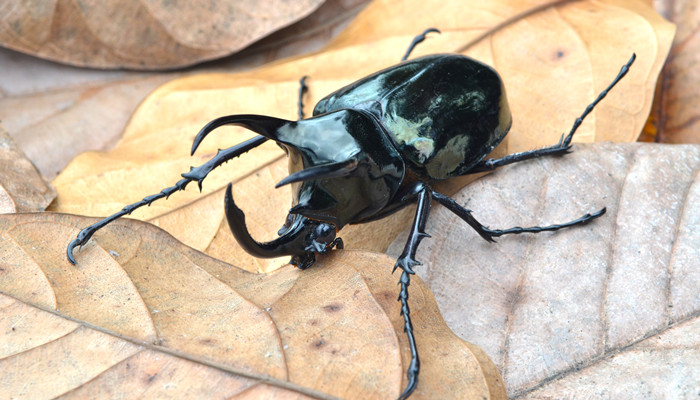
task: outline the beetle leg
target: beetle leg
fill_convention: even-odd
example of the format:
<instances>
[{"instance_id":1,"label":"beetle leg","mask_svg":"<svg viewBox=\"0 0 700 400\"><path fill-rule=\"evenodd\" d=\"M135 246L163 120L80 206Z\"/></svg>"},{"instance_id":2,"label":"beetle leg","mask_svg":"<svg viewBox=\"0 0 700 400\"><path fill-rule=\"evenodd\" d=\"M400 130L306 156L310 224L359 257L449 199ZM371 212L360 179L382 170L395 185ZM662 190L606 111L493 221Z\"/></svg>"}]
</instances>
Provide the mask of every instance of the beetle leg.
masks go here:
<instances>
[{"instance_id":1,"label":"beetle leg","mask_svg":"<svg viewBox=\"0 0 700 400\"><path fill-rule=\"evenodd\" d=\"M67 248L67 257L71 264L75 265L76 261L73 255L73 251L76 246L81 246L87 243L94 233L111 222L123 216L131 214L135 210L143 206L148 205L159 199L168 197L177 191L184 190L189 183L196 180L201 190L201 183L210 171L227 161L232 159L265 142L267 138L258 136L240 144L224 150L219 150L216 156L201 166L192 169L187 173L182 174L183 178L174 185L162 190L161 192L144 198L140 201L126 206L120 211L100 221L81 230L76 238L70 242Z\"/></svg>"},{"instance_id":2,"label":"beetle leg","mask_svg":"<svg viewBox=\"0 0 700 400\"><path fill-rule=\"evenodd\" d=\"M335 248L339 250L345 249L344 248L344 243L342 239L343 238L338 237L332 241L328 248L329 250Z\"/></svg>"},{"instance_id":3,"label":"beetle leg","mask_svg":"<svg viewBox=\"0 0 700 400\"><path fill-rule=\"evenodd\" d=\"M407 369L407 377L408 381L407 385L399 399L405 399L409 397L415 389L417 385L420 365L410 314L408 302L409 295L408 290L410 283L410 275L415 273L412 268L416 265L422 264L415 259L415 254L418 246L423 238L430 237L424 231L425 226L430 211L431 195L431 190L423 184L419 182L414 193L417 197L417 207L414 221L409 234L408 240L404 249L397 261L394 267L394 271L398 268L402 269L402 273L399 282L401 286L398 299L401 303L401 314L404 319L404 330L407 336L411 353L411 361Z\"/></svg>"},{"instance_id":4,"label":"beetle leg","mask_svg":"<svg viewBox=\"0 0 700 400\"><path fill-rule=\"evenodd\" d=\"M218 150L216 155L211 159L198 167L194 168L187 172L182 174L183 177L191 181L197 181L200 191L202 190L202 182L211 171L226 162L260 145L269 139L262 136L257 136L242 143L224 150Z\"/></svg>"},{"instance_id":5,"label":"beetle leg","mask_svg":"<svg viewBox=\"0 0 700 400\"><path fill-rule=\"evenodd\" d=\"M303 76L300 80L300 85L298 95L298 119L300 120L304 119L303 106L303 99L304 93L308 91L308 87L306 83L307 76Z\"/></svg>"},{"instance_id":6,"label":"beetle leg","mask_svg":"<svg viewBox=\"0 0 700 400\"><path fill-rule=\"evenodd\" d=\"M435 32L439 34L441 33L438 29L434 28L428 28L422 33L414 38L408 48L405 54L401 59L401 61L403 61L407 60L411 53L417 45L425 40L428 33Z\"/></svg>"},{"instance_id":7,"label":"beetle leg","mask_svg":"<svg viewBox=\"0 0 700 400\"><path fill-rule=\"evenodd\" d=\"M607 210L604 208L592 214L589 213L575 220L564 223L541 227L540 226L528 227L518 227L502 230L495 230L487 228L473 217L470 210L460 206L456 201L445 195L431 190L432 197L468 224L483 238L489 242L494 242L494 237L499 237L507 234L536 233L547 231L555 231L564 228L576 225L584 224L603 215Z\"/></svg>"},{"instance_id":8,"label":"beetle leg","mask_svg":"<svg viewBox=\"0 0 700 400\"><path fill-rule=\"evenodd\" d=\"M570 131L567 136L562 135L558 144L548 147L540 149L511 154L498 159L492 159L484 160L479 163L464 173L467 174L490 171L502 166L513 163L543 156L548 155L562 155L568 153L571 147L571 141L575 133L585 118L591 113L594 108L622 78L626 75L637 55L633 54L629 61L622 67L619 73L609 86L601 92L595 100L587 106L583 113L575 121Z\"/></svg>"}]
</instances>

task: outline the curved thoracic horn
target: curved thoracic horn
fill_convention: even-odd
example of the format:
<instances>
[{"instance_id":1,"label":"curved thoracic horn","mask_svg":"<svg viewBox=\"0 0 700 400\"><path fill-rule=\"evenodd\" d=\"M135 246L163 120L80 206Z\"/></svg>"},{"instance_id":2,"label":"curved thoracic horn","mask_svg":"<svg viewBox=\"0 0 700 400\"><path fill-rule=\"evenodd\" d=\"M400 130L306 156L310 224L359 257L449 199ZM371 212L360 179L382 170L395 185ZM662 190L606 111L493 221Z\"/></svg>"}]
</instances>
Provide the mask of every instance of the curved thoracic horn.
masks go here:
<instances>
[{"instance_id":1,"label":"curved thoracic horn","mask_svg":"<svg viewBox=\"0 0 700 400\"><path fill-rule=\"evenodd\" d=\"M191 151L192 156L202 141L209 133L218 128L225 125L234 125L241 126L257 133L269 139L277 140L277 133L280 127L293 121L290 121L268 116L248 114L232 115L218 118L210 122L204 127L200 131L196 136L193 143Z\"/></svg>"},{"instance_id":2,"label":"curved thoracic horn","mask_svg":"<svg viewBox=\"0 0 700 400\"><path fill-rule=\"evenodd\" d=\"M301 170L291 174L276 184L276 188L289 184L297 182L301 182L309 180L315 180L335 178L352 175L359 165L357 158L353 157L349 159L339 162L319 165Z\"/></svg>"},{"instance_id":3,"label":"curved thoracic horn","mask_svg":"<svg viewBox=\"0 0 700 400\"><path fill-rule=\"evenodd\" d=\"M296 219L296 223L287 230L284 235L272 241L261 243L253 239L247 229L245 222L245 216L242 210L236 206L233 200L231 189L232 185L230 183L226 189L225 198L225 211L230 228L234 236L243 249L250 254L260 258L271 258L285 256L302 256L309 252L306 250L307 244L307 238L316 226L311 221L301 216Z\"/></svg>"}]
</instances>

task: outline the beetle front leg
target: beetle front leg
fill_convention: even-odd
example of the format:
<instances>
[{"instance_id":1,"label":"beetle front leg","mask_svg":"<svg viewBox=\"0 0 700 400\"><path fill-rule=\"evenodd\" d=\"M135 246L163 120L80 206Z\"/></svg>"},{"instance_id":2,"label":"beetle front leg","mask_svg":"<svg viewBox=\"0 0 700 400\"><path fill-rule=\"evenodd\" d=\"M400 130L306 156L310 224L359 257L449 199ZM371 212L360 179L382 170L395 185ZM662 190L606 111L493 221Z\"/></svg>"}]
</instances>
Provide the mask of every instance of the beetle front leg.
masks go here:
<instances>
[{"instance_id":1,"label":"beetle front leg","mask_svg":"<svg viewBox=\"0 0 700 400\"><path fill-rule=\"evenodd\" d=\"M306 92L308 92L308 87L306 83L307 76L303 76L300 80L299 84L300 84L299 90L298 93L298 117L299 121L304 119L303 106L303 97Z\"/></svg>"},{"instance_id":2,"label":"beetle front leg","mask_svg":"<svg viewBox=\"0 0 700 400\"><path fill-rule=\"evenodd\" d=\"M431 190L433 198L471 226L482 238L489 242L494 242L494 237L499 237L508 234L537 233L547 231L555 231L564 228L586 223L601 216L606 212L606 207L591 214L589 213L575 220L564 223L541 227L540 226L528 227L518 227L502 230L495 230L487 228L473 217L470 210L466 209L449 197L443 194Z\"/></svg>"},{"instance_id":3,"label":"beetle front leg","mask_svg":"<svg viewBox=\"0 0 700 400\"><path fill-rule=\"evenodd\" d=\"M265 142L268 139L261 136L257 136L240 144L224 150L219 150L215 157L198 167L192 168L189 172L182 174L183 179L179 180L175 185L167 188L156 194L145 197L140 201L126 206L120 211L100 221L81 230L75 239L70 242L66 250L68 261L75 266L76 261L73 255L74 248L86 244L93 235L100 229L115 220L125 215L129 215L138 208L148 205L159 199L168 197L177 191L184 190L189 183L193 181L197 181L200 189L202 188L202 182L209 172L224 163L236 157Z\"/></svg>"},{"instance_id":4,"label":"beetle front leg","mask_svg":"<svg viewBox=\"0 0 700 400\"><path fill-rule=\"evenodd\" d=\"M411 353L411 361L407 369L407 377L408 381L407 385L399 399L406 399L412 394L417 385L420 366L419 358L411 320L408 302L409 297L408 288L410 284L410 275L414 274L413 267L422 264L415 259L415 254L422 238L430 237L425 232L425 227L430 210L431 196L431 190L422 183L417 185L412 195L417 197L417 207L414 221L409 234L408 240L404 249L397 261L394 267L394 271L398 268L402 269L401 277L399 282L401 286L398 299L401 303L401 314L404 319L404 330L407 336Z\"/></svg>"},{"instance_id":5,"label":"beetle front leg","mask_svg":"<svg viewBox=\"0 0 700 400\"><path fill-rule=\"evenodd\" d=\"M637 55L633 54L629 61L622 67L619 73L609 86L601 92L595 100L587 106L583 113L575 121L568 135L562 135L558 144L544 148L511 154L498 159L490 159L482 161L463 173L467 174L491 171L499 167L513 163L543 156L550 155L562 155L568 153L571 147L571 142L575 133L583 121L592 111L595 107L622 78L626 75L635 59Z\"/></svg>"}]
</instances>

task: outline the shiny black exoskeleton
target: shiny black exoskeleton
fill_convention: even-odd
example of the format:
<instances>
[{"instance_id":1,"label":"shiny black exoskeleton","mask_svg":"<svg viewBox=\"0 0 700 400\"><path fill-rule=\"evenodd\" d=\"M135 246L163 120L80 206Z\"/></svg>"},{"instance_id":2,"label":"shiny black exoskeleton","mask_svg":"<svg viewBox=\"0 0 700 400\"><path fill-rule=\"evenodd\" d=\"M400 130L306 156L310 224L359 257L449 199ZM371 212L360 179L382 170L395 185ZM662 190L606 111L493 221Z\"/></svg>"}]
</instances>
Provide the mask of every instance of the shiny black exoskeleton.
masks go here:
<instances>
[{"instance_id":1,"label":"shiny black exoskeleton","mask_svg":"<svg viewBox=\"0 0 700 400\"><path fill-rule=\"evenodd\" d=\"M569 134L554 145L546 148L514 154L498 159L483 160L504 138L511 126L511 115L502 81L495 70L473 59L456 54L431 55L405 62L413 48L435 29L429 29L414 39L400 64L375 73L328 95L316 105L311 118L303 119L301 99L306 88L303 78L299 96L299 121L291 121L260 115L232 115L219 118L206 125L194 139L192 154L209 133L222 125L239 125L261 135L220 152L208 162L183 174L183 178L173 186L126 207L121 211L83 230L68 246L67 257L75 265L73 249L86 243L98 229L140 207L184 189L191 181L201 182L213 169L270 139L274 140L288 154L290 174L276 186L291 184L293 188L292 206L277 239L266 243L257 242L248 233L243 212L234 204L229 183L225 197L226 216L233 234L244 249L257 257L292 256L291 263L303 269L312 265L317 255L343 245L335 233L346 225L380 219L412 203L417 203L417 209L406 245L394 268L402 269L399 298L412 357L407 373L408 383L400 398L408 398L418 383L419 361L408 304L408 290L418 244L427 235L424 231L432 199L442 204L470 225L487 241L506 234L551 231L587 222L604 214L605 208L564 224L539 227L492 230L479 223L470 212L448 197L431 189L431 183L462 175L491 170L504 165L545 155L563 155L570 150L572 137L582 121L625 74L634 60L634 54L616 77L575 122Z\"/></svg>"}]
</instances>

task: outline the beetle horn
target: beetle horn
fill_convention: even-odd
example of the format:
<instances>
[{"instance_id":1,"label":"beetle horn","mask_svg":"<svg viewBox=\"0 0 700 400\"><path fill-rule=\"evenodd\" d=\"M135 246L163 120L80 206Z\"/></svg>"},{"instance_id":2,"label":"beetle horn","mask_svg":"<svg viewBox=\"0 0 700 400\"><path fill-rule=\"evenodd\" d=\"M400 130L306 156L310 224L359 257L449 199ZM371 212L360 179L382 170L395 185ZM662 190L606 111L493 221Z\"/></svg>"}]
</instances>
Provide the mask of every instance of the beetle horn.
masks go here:
<instances>
[{"instance_id":1,"label":"beetle horn","mask_svg":"<svg viewBox=\"0 0 700 400\"><path fill-rule=\"evenodd\" d=\"M199 131L194 140L191 151L192 156L202 141L209 133L218 128L225 125L231 125L242 126L263 136L269 139L276 140L278 129L284 125L290 123L290 121L273 117L249 114L231 115L218 118L210 122Z\"/></svg>"},{"instance_id":2,"label":"beetle horn","mask_svg":"<svg viewBox=\"0 0 700 400\"><path fill-rule=\"evenodd\" d=\"M320 165L304 169L291 174L276 184L276 188L292 183L313 180L336 178L351 175L357 168L359 163L357 159L353 157L347 160L339 162Z\"/></svg>"},{"instance_id":3,"label":"beetle horn","mask_svg":"<svg viewBox=\"0 0 700 400\"><path fill-rule=\"evenodd\" d=\"M287 230L283 236L269 242L260 243L253 239L247 229L245 222L245 216L242 210L234 204L232 193L232 184L229 183L225 195L225 211L228 223L234 236L245 251L254 256L261 258L271 258L289 255L294 256L301 256L307 254L305 240L310 231L316 227L306 217L300 216L296 219L294 224Z\"/></svg>"}]
</instances>

